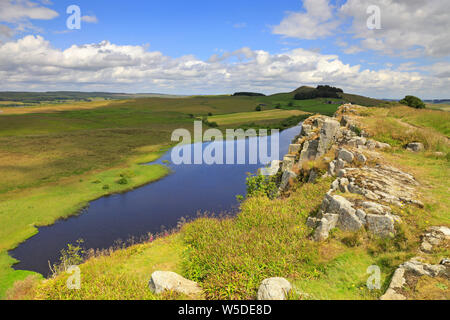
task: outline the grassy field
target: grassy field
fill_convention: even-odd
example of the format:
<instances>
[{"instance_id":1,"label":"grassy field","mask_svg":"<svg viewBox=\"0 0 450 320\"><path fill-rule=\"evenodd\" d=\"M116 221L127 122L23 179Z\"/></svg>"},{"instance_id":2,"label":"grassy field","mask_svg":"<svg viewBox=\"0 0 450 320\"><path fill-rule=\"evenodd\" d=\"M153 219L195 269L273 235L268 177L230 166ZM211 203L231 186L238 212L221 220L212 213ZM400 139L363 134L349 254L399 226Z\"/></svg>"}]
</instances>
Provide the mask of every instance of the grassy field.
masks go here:
<instances>
[{"instance_id":1,"label":"grassy field","mask_svg":"<svg viewBox=\"0 0 450 320\"><path fill-rule=\"evenodd\" d=\"M297 110L280 110L276 109L274 110L270 110L258 112L249 112L237 113L208 117L208 121L217 123L220 126L233 125L233 126L245 123L253 122L257 123L258 122L270 121L284 119L289 117L307 114L305 112Z\"/></svg>"},{"instance_id":2,"label":"grassy field","mask_svg":"<svg viewBox=\"0 0 450 320\"><path fill-rule=\"evenodd\" d=\"M145 287L153 270L168 270L178 272L191 279L199 281L210 299L243 299L254 298L260 281L266 277L279 276L287 277L294 285L296 292L291 299L376 299L383 294L396 267L415 255L420 242L420 234L431 225L450 225L450 202L448 195L450 176L448 151L449 145L444 129L432 119L443 116L435 111L399 108L366 108L359 116L360 125L377 139L391 143L394 149L383 153L383 161L413 174L421 184L419 197L425 205L424 210L411 206L394 209L394 214L401 216L404 223L394 239L384 240L362 233L333 232L330 238L321 244L307 239L311 231L306 225L306 217L317 211L325 192L329 189L331 179L320 179L318 183L295 186L289 198L271 200L264 196L255 196L243 201L238 217L204 217L183 226L179 232L155 242L149 242L89 259L81 268L84 279L82 290L74 292L65 290L65 274L44 282L31 278L17 283L9 293L11 298L64 299L137 299L180 298L171 296L152 296ZM373 264L381 267L382 289L371 291L366 288L367 268ZM426 146L425 152L413 153L404 150L403 145L412 139L423 142ZM450 252L433 255L436 261L442 255ZM428 288L420 296L427 297Z\"/></svg>"}]
</instances>

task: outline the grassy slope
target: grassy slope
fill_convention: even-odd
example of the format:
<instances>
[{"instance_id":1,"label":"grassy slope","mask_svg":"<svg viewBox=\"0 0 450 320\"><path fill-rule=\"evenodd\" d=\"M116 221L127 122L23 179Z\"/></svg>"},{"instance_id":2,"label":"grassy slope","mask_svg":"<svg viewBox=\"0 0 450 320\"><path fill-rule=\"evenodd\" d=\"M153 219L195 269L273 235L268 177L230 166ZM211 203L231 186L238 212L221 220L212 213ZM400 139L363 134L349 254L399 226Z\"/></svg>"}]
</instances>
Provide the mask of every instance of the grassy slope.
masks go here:
<instances>
[{"instance_id":1,"label":"grassy slope","mask_svg":"<svg viewBox=\"0 0 450 320\"><path fill-rule=\"evenodd\" d=\"M425 210L414 207L395 208L394 213L400 215L405 223L394 240L382 240L363 234L350 234L335 232L327 242L317 244L306 239L310 231L305 225L306 216L316 211L331 180L322 180L313 185L304 185L295 189L289 198L272 200L262 197L248 199L243 204L239 216L234 219L201 218L185 226L177 236L179 255L174 256L162 266L152 260L154 252L134 254L133 248L120 251L115 255L128 257L132 262L139 258L146 262L148 269L139 271L136 277L141 279L134 290L126 281L117 281L118 274L104 276L101 272L88 270L103 270L105 264L114 270L122 270L121 274L124 279L132 277L134 272L129 273L127 268L122 269L124 263L108 257L94 258L82 267L88 279L82 294L77 294L77 298L89 298L99 285L105 293L100 298L117 299L116 291L123 292L133 291L126 297L139 298L154 298L143 288L152 270L157 269L179 271L189 278L201 281L209 298L253 298L259 283L264 277L280 275L290 278L298 292L292 298L329 299L374 299L380 296L387 286L393 272L397 266L416 254L420 234L430 225L450 225L450 201L448 194L450 175L448 158L434 155L437 150L449 150L434 142L444 138L439 129L428 127L413 127L402 120L411 122L411 113L417 112L417 118L423 120L436 115L425 111L410 110L402 116L401 109L367 109L360 118L363 127L378 139L393 143L394 150L384 154L385 161L415 175L421 183L420 198L425 204ZM39 288L33 297L72 299L74 294L61 287L66 276L60 276ZM369 291L365 285L368 277L367 268L372 265L381 266L383 290ZM418 154L405 151L400 147L412 137L427 144L427 151ZM443 255L449 255L448 250L435 255L435 263ZM424 121L430 125L434 121ZM307 297L299 292L307 292ZM432 290L441 290L438 286Z\"/></svg>"}]
</instances>

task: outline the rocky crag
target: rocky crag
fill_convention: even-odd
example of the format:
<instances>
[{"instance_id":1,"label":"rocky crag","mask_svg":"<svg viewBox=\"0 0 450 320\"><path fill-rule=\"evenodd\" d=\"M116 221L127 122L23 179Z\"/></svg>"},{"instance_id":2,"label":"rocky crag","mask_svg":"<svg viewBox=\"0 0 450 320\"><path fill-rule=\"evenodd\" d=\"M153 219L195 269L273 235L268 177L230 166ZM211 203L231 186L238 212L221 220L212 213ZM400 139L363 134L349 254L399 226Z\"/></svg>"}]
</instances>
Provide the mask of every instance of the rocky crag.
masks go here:
<instances>
[{"instance_id":1,"label":"rocky crag","mask_svg":"<svg viewBox=\"0 0 450 320\"><path fill-rule=\"evenodd\" d=\"M305 120L300 134L289 148L289 152L280 164L281 180L279 194L288 194L291 186L299 181L313 183L320 176L335 178L324 198L318 215L309 217L306 224L314 230L312 238L316 241L322 241L328 239L330 230L337 228L346 231L354 232L365 230L381 237L394 237L396 232L395 225L402 223L401 218L392 213L392 208L404 206L408 204L423 208L423 203L419 200L418 188L419 182L410 174L384 163L380 150L391 149L390 145L370 139L365 131L361 130L355 115L364 106L342 105L333 117L316 115ZM422 243L417 256L401 265L395 273L388 290L380 299L387 300L408 300L408 292L414 291L419 279L424 277L450 280L450 259L444 258L439 265L425 263L430 260L430 255L437 246L448 246L450 239L450 229L446 227L430 227L422 239ZM411 143L406 148L413 153L423 150L423 144Z\"/></svg>"},{"instance_id":2,"label":"rocky crag","mask_svg":"<svg viewBox=\"0 0 450 320\"><path fill-rule=\"evenodd\" d=\"M313 238L318 242L328 238L330 230L337 228L347 231L358 231L364 228L368 231L382 237L393 237L395 233L395 223L401 223L401 218L392 213L391 206L403 207L406 203L424 207L418 198L417 188L419 184L412 175L391 166L383 164L381 155L377 150L390 149L390 145L369 139L367 133L360 129L352 114L362 106L342 105L333 118L319 115L308 118L303 124L302 131L290 147L289 152L284 158L281 165L281 173L280 193L288 192L291 184L298 180L312 183L321 175L330 176L336 178L324 198L318 215L308 218L307 225L315 230ZM322 174L320 168L327 173Z\"/></svg>"}]
</instances>

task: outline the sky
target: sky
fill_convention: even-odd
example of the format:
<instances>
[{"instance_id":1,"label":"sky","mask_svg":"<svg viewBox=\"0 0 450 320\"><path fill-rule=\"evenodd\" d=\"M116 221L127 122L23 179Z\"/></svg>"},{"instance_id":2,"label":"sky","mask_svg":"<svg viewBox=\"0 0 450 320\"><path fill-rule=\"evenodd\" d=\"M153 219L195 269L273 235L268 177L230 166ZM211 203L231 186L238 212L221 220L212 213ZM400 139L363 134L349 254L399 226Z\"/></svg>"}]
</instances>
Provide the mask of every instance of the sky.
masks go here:
<instances>
[{"instance_id":1,"label":"sky","mask_svg":"<svg viewBox=\"0 0 450 320\"><path fill-rule=\"evenodd\" d=\"M450 0L257 0L207 0L126 0L57 0L0 0L0 72L1 90L28 91L46 91L63 90L182 94L228 94L238 91L253 91L267 94L291 91L300 86L326 84L341 87L347 92L379 98L401 98L411 93L425 99L450 99ZM77 21L72 11L66 11L73 4L80 9L80 29L70 29L67 23Z\"/></svg>"}]
</instances>

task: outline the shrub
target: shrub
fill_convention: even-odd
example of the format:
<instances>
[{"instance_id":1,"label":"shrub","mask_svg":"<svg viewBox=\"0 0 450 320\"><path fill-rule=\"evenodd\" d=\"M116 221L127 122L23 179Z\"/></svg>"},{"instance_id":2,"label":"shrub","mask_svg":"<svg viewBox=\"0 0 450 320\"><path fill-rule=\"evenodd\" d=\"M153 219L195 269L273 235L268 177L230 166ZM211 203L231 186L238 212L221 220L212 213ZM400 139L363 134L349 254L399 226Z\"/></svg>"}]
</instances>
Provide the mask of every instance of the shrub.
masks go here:
<instances>
[{"instance_id":1,"label":"shrub","mask_svg":"<svg viewBox=\"0 0 450 320\"><path fill-rule=\"evenodd\" d=\"M401 99L400 103L417 109L422 109L426 108L425 104L420 98L413 96L407 96L402 100Z\"/></svg>"},{"instance_id":2,"label":"shrub","mask_svg":"<svg viewBox=\"0 0 450 320\"><path fill-rule=\"evenodd\" d=\"M276 196L278 189L276 182L270 177L264 176L259 174L254 176L250 175L246 180L247 190L247 197L262 196L266 196L271 199L272 199Z\"/></svg>"},{"instance_id":3,"label":"shrub","mask_svg":"<svg viewBox=\"0 0 450 320\"><path fill-rule=\"evenodd\" d=\"M262 110L261 106L258 106L254 109L258 112L262 111Z\"/></svg>"}]
</instances>

